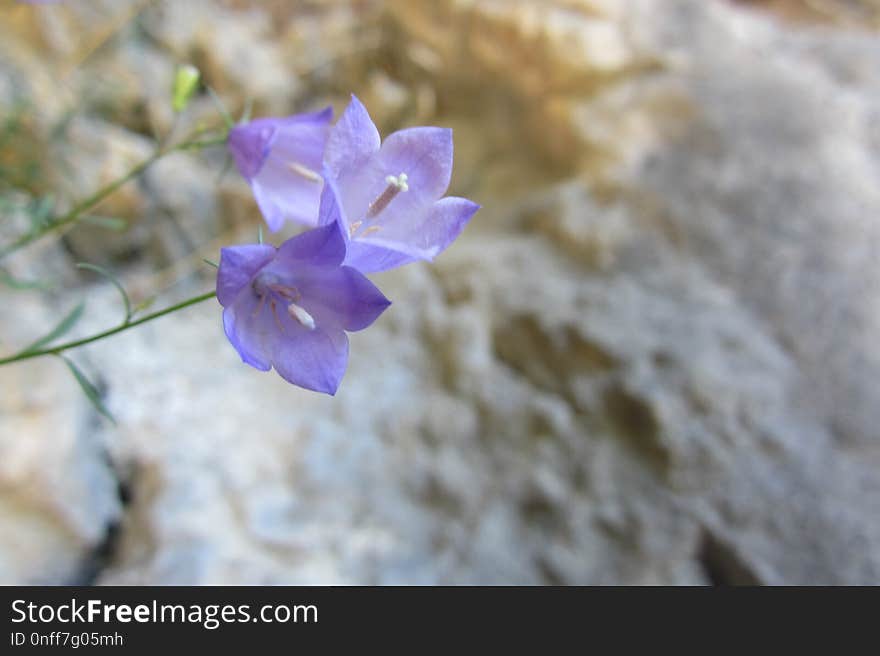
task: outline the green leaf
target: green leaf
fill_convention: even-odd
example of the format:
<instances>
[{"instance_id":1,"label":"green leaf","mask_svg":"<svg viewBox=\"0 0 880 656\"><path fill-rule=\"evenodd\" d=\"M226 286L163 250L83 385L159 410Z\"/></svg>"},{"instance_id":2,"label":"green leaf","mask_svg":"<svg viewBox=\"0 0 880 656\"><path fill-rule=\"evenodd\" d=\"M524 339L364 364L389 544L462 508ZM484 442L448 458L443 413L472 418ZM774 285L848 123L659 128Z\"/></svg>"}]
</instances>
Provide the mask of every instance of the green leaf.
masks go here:
<instances>
[{"instance_id":1,"label":"green leaf","mask_svg":"<svg viewBox=\"0 0 880 656\"><path fill-rule=\"evenodd\" d=\"M44 196L34 201L30 216L34 229L37 230L51 223L53 211L55 206L55 200L51 193Z\"/></svg>"},{"instance_id":2,"label":"green leaf","mask_svg":"<svg viewBox=\"0 0 880 656\"><path fill-rule=\"evenodd\" d=\"M47 291L53 288L54 284L48 281L34 280L24 280L16 278L5 269L0 268L0 283L11 289L19 291L27 291L34 290Z\"/></svg>"},{"instance_id":3,"label":"green leaf","mask_svg":"<svg viewBox=\"0 0 880 656\"><path fill-rule=\"evenodd\" d=\"M63 360L86 396L98 412L115 424L116 420L104 404L97 389L71 360L64 355L58 354L58 357Z\"/></svg>"},{"instance_id":4,"label":"green leaf","mask_svg":"<svg viewBox=\"0 0 880 656\"><path fill-rule=\"evenodd\" d=\"M80 318L86 303L82 302L57 324L53 330L24 349L20 354L28 353L39 350L64 334L70 330Z\"/></svg>"},{"instance_id":5,"label":"green leaf","mask_svg":"<svg viewBox=\"0 0 880 656\"><path fill-rule=\"evenodd\" d=\"M219 268L218 264L208 259L204 258L203 257L203 262L215 268Z\"/></svg>"},{"instance_id":6,"label":"green leaf","mask_svg":"<svg viewBox=\"0 0 880 656\"><path fill-rule=\"evenodd\" d=\"M128 223L123 219L115 217L100 216L94 215L86 215L79 218L80 222L86 223L110 230L120 232L124 230L128 227Z\"/></svg>"},{"instance_id":7,"label":"green leaf","mask_svg":"<svg viewBox=\"0 0 880 656\"><path fill-rule=\"evenodd\" d=\"M76 268L89 270L101 275L110 281L116 288L120 294L123 300L125 313L124 324L130 323L132 313L132 306L129 297L124 288L114 274L102 267L88 263L82 262L76 264Z\"/></svg>"}]
</instances>

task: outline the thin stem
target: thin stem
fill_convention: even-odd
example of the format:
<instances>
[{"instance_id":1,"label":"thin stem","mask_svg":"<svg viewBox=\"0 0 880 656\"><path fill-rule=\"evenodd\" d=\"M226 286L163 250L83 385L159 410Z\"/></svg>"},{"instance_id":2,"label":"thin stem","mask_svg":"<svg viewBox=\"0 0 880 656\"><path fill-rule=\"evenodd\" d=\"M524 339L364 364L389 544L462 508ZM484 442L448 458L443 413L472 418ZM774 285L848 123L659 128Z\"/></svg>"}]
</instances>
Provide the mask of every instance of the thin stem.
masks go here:
<instances>
[{"instance_id":1,"label":"thin stem","mask_svg":"<svg viewBox=\"0 0 880 656\"><path fill-rule=\"evenodd\" d=\"M158 151L134 167L122 177L88 197L76 205L67 213L42 229L27 233L5 248L0 251L0 258L33 242L40 238L76 221L80 218L82 214L91 209L126 183L138 175L165 154L165 151Z\"/></svg>"},{"instance_id":2,"label":"thin stem","mask_svg":"<svg viewBox=\"0 0 880 656\"><path fill-rule=\"evenodd\" d=\"M215 291L210 291L198 296L190 298L172 306L127 323L123 323L116 327L88 337L39 350L26 352L0 359L0 366L11 363L48 355L57 355L64 351L91 343L124 331L139 325L215 297Z\"/></svg>"},{"instance_id":3,"label":"thin stem","mask_svg":"<svg viewBox=\"0 0 880 656\"><path fill-rule=\"evenodd\" d=\"M129 170L125 175L99 190L76 205L66 214L41 229L27 233L5 248L0 249L0 259L13 252L47 235L76 222L88 211L93 208L125 184L140 174L155 162L171 152L191 150L225 143L226 135L212 139L188 141L159 150Z\"/></svg>"},{"instance_id":4,"label":"thin stem","mask_svg":"<svg viewBox=\"0 0 880 656\"><path fill-rule=\"evenodd\" d=\"M224 136L223 137L185 142L174 147L169 150L178 150L182 151L205 148L226 143L228 137Z\"/></svg>"}]
</instances>

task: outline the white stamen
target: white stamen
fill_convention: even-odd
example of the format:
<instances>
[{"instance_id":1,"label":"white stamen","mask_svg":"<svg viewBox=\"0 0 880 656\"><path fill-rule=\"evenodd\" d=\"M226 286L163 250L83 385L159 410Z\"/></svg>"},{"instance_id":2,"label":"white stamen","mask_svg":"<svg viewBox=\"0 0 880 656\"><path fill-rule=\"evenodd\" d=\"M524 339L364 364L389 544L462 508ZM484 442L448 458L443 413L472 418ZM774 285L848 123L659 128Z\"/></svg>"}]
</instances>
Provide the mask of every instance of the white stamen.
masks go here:
<instances>
[{"instance_id":1,"label":"white stamen","mask_svg":"<svg viewBox=\"0 0 880 656\"><path fill-rule=\"evenodd\" d=\"M406 173L401 173L397 176L390 175L385 178L386 183L404 192L408 191L408 177Z\"/></svg>"},{"instance_id":2,"label":"white stamen","mask_svg":"<svg viewBox=\"0 0 880 656\"><path fill-rule=\"evenodd\" d=\"M318 183L322 181L321 176L313 170L297 162L290 162L286 165L291 171L312 182Z\"/></svg>"},{"instance_id":3,"label":"white stamen","mask_svg":"<svg viewBox=\"0 0 880 656\"><path fill-rule=\"evenodd\" d=\"M288 314L297 321L304 327L310 331L315 329L316 325L314 318L302 307L294 303L290 303L287 307Z\"/></svg>"}]
</instances>

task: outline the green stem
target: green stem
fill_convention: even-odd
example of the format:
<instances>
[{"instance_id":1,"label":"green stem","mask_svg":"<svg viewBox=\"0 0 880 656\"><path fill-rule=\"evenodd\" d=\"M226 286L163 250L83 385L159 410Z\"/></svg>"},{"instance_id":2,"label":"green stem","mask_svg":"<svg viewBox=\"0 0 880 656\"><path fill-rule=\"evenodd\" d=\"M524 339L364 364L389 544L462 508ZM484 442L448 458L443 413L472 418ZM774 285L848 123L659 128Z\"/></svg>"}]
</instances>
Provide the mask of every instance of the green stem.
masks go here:
<instances>
[{"instance_id":1,"label":"green stem","mask_svg":"<svg viewBox=\"0 0 880 656\"><path fill-rule=\"evenodd\" d=\"M212 139L188 141L159 150L135 166L123 176L88 197L72 208L69 212L43 228L24 235L7 247L0 249L0 259L17 250L43 237L77 221L88 211L93 208L125 184L142 173L146 169L158 160L171 152L191 150L225 143L226 135Z\"/></svg>"},{"instance_id":2,"label":"green stem","mask_svg":"<svg viewBox=\"0 0 880 656\"><path fill-rule=\"evenodd\" d=\"M57 355L64 351L91 343L124 331L152 320L207 300L215 296L215 291L210 291L198 296L190 298L167 308L153 313L131 322L123 323L116 327L88 337L39 350L26 352L0 359L0 366L47 355Z\"/></svg>"}]
</instances>

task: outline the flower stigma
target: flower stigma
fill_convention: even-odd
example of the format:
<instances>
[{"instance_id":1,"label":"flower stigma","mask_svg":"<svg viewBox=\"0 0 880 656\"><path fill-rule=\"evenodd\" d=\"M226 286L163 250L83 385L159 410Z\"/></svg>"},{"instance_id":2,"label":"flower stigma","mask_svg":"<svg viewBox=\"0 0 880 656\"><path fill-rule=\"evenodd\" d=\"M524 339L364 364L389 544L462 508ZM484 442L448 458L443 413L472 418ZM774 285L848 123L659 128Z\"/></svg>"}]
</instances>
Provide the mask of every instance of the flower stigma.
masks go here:
<instances>
[{"instance_id":1,"label":"flower stigma","mask_svg":"<svg viewBox=\"0 0 880 656\"><path fill-rule=\"evenodd\" d=\"M373 218L383 211L389 204L401 191L406 193L409 189L407 173L400 173L398 176L388 175L385 180L387 186L380 196L375 199L370 205L367 212L367 218Z\"/></svg>"},{"instance_id":2,"label":"flower stigma","mask_svg":"<svg viewBox=\"0 0 880 656\"><path fill-rule=\"evenodd\" d=\"M288 314L309 331L315 330L316 326L314 318L303 308L295 303L291 302L287 307Z\"/></svg>"}]
</instances>

